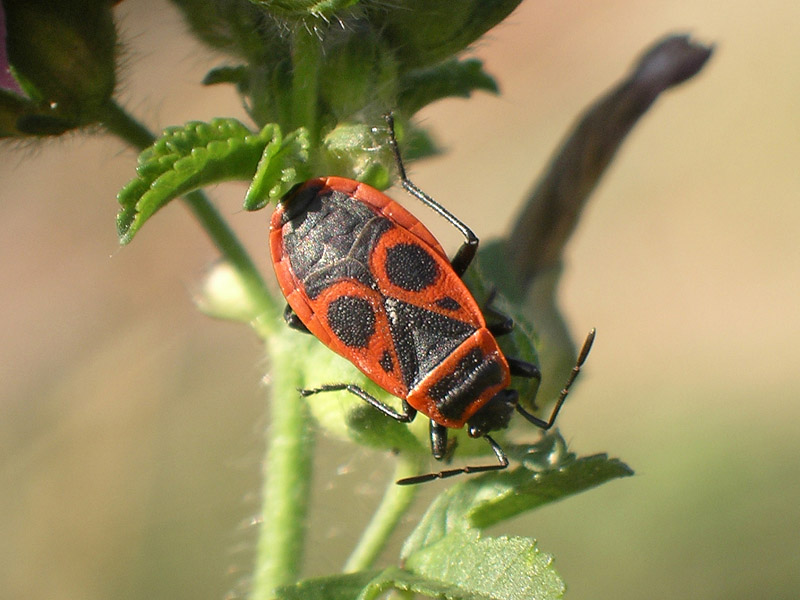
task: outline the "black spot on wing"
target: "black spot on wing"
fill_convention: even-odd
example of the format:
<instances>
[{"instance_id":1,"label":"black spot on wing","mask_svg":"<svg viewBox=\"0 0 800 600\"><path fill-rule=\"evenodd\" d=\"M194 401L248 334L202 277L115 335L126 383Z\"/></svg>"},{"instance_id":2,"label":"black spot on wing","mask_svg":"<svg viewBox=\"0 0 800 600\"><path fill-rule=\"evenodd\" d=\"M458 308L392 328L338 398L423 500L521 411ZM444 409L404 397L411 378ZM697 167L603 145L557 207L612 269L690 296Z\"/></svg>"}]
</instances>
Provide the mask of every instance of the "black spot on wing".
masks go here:
<instances>
[{"instance_id":1,"label":"black spot on wing","mask_svg":"<svg viewBox=\"0 0 800 600\"><path fill-rule=\"evenodd\" d=\"M346 346L354 348L363 348L367 346L375 331L376 318L369 300L355 296L342 296L332 301L328 306L327 317L328 323L333 332Z\"/></svg>"},{"instance_id":2,"label":"black spot on wing","mask_svg":"<svg viewBox=\"0 0 800 600\"><path fill-rule=\"evenodd\" d=\"M393 284L405 290L418 292L434 284L439 276L439 268L430 253L421 246L413 243L401 243L388 248L387 252L385 268L387 276Z\"/></svg>"},{"instance_id":3,"label":"black spot on wing","mask_svg":"<svg viewBox=\"0 0 800 600\"><path fill-rule=\"evenodd\" d=\"M451 311L455 311L461 308L460 302L449 296L444 297L439 299L434 303L440 308Z\"/></svg>"},{"instance_id":4,"label":"black spot on wing","mask_svg":"<svg viewBox=\"0 0 800 600\"><path fill-rule=\"evenodd\" d=\"M380 361L379 359L379 364L383 370L387 373L392 373L394 370L394 362L390 352L387 350L385 350L382 355Z\"/></svg>"}]
</instances>

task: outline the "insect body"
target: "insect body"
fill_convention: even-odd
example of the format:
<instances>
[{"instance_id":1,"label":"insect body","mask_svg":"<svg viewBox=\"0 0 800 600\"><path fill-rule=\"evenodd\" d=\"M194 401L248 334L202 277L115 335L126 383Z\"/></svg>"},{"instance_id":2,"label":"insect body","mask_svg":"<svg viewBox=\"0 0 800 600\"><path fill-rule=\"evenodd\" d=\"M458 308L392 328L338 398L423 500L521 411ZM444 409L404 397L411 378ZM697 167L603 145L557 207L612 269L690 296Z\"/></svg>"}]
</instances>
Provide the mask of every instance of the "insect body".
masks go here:
<instances>
[{"instance_id":1,"label":"insect body","mask_svg":"<svg viewBox=\"0 0 800 600\"><path fill-rule=\"evenodd\" d=\"M430 419L431 450L435 458L442 459L447 452L447 429L467 426L470 437L485 437L498 460L495 464L458 468L401 480L400 484L416 483L457 474L502 469L509 465L505 454L487 432L506 428L515 410L542 429L550 428L591 346L594 332L587 338L576 365L547 422L525 411L517 402L517 392L509 387L512 375L540 379L536 366L504 356L494 337L511 331L510 319L488 326L481 310L461 278L477 250L478 240L465 225L406 179L389 114L390 138L405 189L459 228L466 240L451 262L434 236L413 215L382 193L365 184L337 177L315 178L296 187L282 199L270 222L270 247L277 278L288 303L285 318L292 327L312 333L334 351L351 361L374 382L404 402L401 413L352 384L328 385L300 392L306 395L342 389L354 394L385 414L401 422L411 422L418 411Z\"/></svg>"}]
</instances>

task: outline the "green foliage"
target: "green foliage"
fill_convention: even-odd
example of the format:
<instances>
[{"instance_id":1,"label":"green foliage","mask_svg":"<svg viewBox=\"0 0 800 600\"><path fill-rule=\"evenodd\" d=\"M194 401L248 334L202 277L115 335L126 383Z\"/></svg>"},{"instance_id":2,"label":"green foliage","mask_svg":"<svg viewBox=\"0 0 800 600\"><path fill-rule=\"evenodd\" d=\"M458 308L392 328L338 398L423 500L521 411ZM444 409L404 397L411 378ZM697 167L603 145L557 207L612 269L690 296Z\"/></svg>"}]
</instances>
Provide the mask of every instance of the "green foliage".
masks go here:
<instances>
[{"instance_id":1,"label":"green foliage","mask_svg":"<svg viewBox=\"0 0 800 600\"><path fill-rule=\"evenodd\" d=\"M394 9L384 10L383 6L376 6L371 9L370 16L383 36L394 49L404 71L433 65L447 59L464 50L486 32L506 17L520 4L521 0L405 0L394 5Z\"/></svg>"},{"instance_id":2,"label":"green foliage","mask_svg":"<svg viewBox=\"0 0 800 600\"><path fill-rule=\"evenodd\" d=\"M552 557L538 550L535 541L527 538L508 536L486 536L482 530L550 502L554 502L612 479L631 475L632 471L620 461L599 455L577 459L570 453L537 474L522 466L512 472L496 472L458 481L436 498L404 544L401 554L402 568L396 567L307 580L278 590L277 598L289 600L303 599L334 600L349 598L372 599L391 589L412 592L427 597L455 600L516 600L562 598L565 585L554 568ZM542 445L523 448L525 452L536 453L544 447L563 445L563 439L554 434Z\"/></svg>"},{"instance_id":3,"label":"green foliage","mask_svg":"<svg viewBox=\"0 0 800 600\"><path fill-rule=\"evenodd\" d=\"M474 59L462 60L452 59L427 68L423 68L411 71L404 75L400 87L402 91L399 95L397 101L399 109L406 115L412 115L425 106L443 98L452 97L469 97L474 90L482 90L497 94L498 88L495 80L484 71L481 61Z\"/></svg>"},{"instance_id":4,"label":"green foliage","mask_svg":"<svg viewBox=\"0 0 800 600\"><path fill-rule=\"evenodd\" d=\"M154 144L139 155L138 176L123 187L118 196L121 209L116 220L121 243L128 243L148 219L171 200L199 188L224 181L254 179L248 197L249 206L262 206L271 198L280 197L293 183L306 177L307 142L303 131L299 130L283 139L278 125L268 125L256 134L235 119L215 119L209 123L191 122L182 127L168 128Z\"/></svg>"},{"instance_id":5,"label":"green foliage","mask_svg":"<svg viewBox=\"0 0 800 600\"><path fill-rule=\"evenodd\" d=\"M458 482L435 500L413 534L408 538L400 556L406 558L418 549L448 534L454 529L465 527L485 528L553 502L561 500L616 478L633 475L633 470L617 459L610 459L603 454L577 458L572 453L562 454L559 450L566 446L559 433L545 435L537 444L515 447L512 454L518 457L534 456L545 451L549 465L524 463L515 469L491 473Z\"/></svg>"}]
</instances>

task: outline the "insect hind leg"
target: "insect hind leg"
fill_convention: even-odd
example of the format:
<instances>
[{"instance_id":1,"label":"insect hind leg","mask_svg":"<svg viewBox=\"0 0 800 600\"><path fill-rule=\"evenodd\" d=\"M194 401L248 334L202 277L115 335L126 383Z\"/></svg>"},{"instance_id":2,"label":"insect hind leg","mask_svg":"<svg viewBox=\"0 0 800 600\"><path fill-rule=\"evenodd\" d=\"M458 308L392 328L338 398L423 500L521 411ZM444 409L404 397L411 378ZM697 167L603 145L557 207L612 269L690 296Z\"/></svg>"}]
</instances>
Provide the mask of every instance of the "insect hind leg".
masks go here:
<instances>
[{"instance_id":1,"label":"insect hind leg","mask_svg":"<svg viewBox=\"0 0 800 600\"><path fill-rule=\"evenodd\" d=\"M463 275L475 256L479 243L479 239L463 222L415 185L407 176L404 164L401 157L395 134L393 113L384 114L389 130L389 143L395 159L403 188L450 223L465 237L465 241L450 261L453 269L459 277Z\"/></svg>"}]
</instances>

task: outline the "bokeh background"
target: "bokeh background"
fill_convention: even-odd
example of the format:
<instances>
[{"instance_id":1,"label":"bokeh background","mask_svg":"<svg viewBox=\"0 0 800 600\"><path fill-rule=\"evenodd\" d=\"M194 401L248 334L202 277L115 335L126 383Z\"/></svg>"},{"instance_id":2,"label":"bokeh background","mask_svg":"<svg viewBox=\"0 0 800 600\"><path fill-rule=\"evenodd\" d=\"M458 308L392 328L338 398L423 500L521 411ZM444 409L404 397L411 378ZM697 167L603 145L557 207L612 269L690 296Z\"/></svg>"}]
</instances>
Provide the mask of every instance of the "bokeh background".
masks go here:
<instances>
[{"instance_id":1,"label":"bokeh background","mask_svg":"<svg viewBox=\"0 0 800 600\"><path fill-rule=\"evenodd\" d=\"M702 75L662 97L629 137L584 214L568 253L560 300L576 337L595 325L599 333L589 364L559 424L577 453L607 452L628 462L638 473L509 523L495 532L533 536L552 554L573 598L800 598L800 369L800 167L800 6L793 0L715 2L708 0L623 1L529 0L473 49L501 84L503 95L441 102L419 115L449 152L413 167L414 181L464 217L484 240L503 232L535 177L583 107L621 78L642 49L667 33L688 32L718 47ZM0 146L0 596L19 599L222 598L245 590L252 557L266 416L263 355L255 336L244 326L210 320L193 309L191 299L216 253L178 202L158 214L128 248L117 247L114 194L133 174L135 154L110 137L69 136L45 146ZM119 93L126 106L153 128L217 116L245 116L232 89L198 85L206 70L221 62L191 40L173 7L157 0L128 0L116 8L126 54ZM320 443L307 574L338 571L392 471L389 457L324 438ZM241 211L243 184L212 190L220 208L267 273L266 214Z\"/></svg>"}]
</instances>

